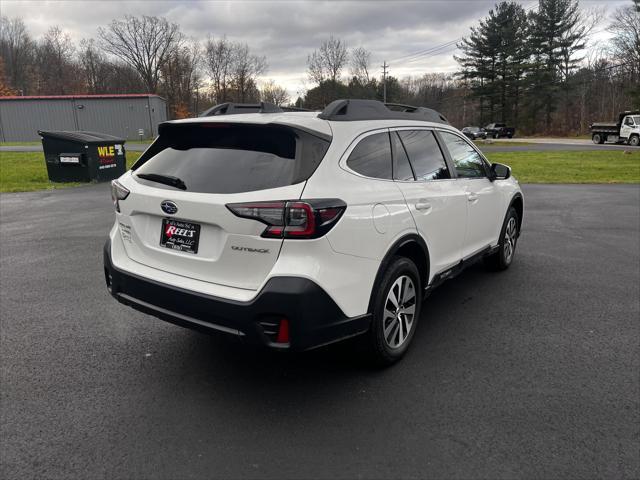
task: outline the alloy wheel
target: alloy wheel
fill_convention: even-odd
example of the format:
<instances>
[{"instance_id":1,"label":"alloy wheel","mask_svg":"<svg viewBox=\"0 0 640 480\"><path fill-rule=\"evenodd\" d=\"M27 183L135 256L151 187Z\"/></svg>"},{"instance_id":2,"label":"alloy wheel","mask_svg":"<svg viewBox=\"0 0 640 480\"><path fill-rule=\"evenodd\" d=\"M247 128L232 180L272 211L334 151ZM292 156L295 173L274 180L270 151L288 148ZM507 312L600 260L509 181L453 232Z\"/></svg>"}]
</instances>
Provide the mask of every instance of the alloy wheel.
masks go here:
<instances>
[{"instance_id":1,"label":"alloy wheel","mask_svg":"<svg viewBox=\"0 0 640 480\"><path fill-rule=\"evenodd\" d=\"M414 322L416 307L416 290L413 280L408 276L404 275L397 278L391 287L388 294L384 306L383 329L383 336L387 345L392 349L396 349L400 347L404 344L408 337Z\"/></svg>"},{"instance_id":2,"label":"alloy wheel","mask_svg":"<svg viewBox=\"0 0 640 480\"><path fill-rule=\"evenodd\" d=\"M514 217L510 217L505 230L504 243L503 249L505 263L509 264L512 260L515 250L517 238L517 227L516 220Z\"/></svg>"}]
</instances>

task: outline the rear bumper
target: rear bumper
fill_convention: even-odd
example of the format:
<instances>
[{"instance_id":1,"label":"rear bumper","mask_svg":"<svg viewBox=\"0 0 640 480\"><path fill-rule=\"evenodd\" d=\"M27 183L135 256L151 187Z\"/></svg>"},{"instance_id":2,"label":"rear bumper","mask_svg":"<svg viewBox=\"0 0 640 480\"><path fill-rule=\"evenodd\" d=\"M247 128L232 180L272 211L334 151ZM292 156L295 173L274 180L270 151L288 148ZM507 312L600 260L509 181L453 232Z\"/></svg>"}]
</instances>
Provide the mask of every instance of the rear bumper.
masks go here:
<instances>
[{"instance_id":1,"label":"rear bumper","mask_svg":"<svg viewBox=\"0 0 640 480\"><path fill-rule=\"evenodd\" d=\"M104 263L105 277L110 293L121 303L174 324L206 332L220 332L230 334L250 343L294 350L306 350L348 338L366 332L370 323L370 315L347 317L326 292L311 280L298 277L273 277L252 301L242 302L205 295L167 285L116 269L111 262L110 240L104 246ZM289 343L277 343L275 332L282 317L289 321Z\"/></svg>"}]
</instances>

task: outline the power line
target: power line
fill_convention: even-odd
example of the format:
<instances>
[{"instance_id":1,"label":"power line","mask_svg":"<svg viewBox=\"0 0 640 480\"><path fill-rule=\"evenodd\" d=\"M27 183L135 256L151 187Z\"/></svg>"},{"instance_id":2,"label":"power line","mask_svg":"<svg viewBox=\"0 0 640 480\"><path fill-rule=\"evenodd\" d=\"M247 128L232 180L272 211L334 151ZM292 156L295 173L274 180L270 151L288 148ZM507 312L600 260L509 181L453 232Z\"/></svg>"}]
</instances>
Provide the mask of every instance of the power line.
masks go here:
<instances>
[{"instance_id":1,"label":"power line","mask_svg":"<svg viewBox=\"0 0 640 480\"><path fill-rule=\"evenodd\" d=\"M450 50L457 50L457 43L463 40L465 36L452 40L409 54L398 57L390 61L393 63L403 59L403 63L412 63L416 61L424 59L443 53L449 50L442 50L442 49L456 45L456 48ZM525 9L525 12L528 12L539 6L534 3ZM498 23L498 25L507 24L506 20Z\"/></svg>"}]
</instances>

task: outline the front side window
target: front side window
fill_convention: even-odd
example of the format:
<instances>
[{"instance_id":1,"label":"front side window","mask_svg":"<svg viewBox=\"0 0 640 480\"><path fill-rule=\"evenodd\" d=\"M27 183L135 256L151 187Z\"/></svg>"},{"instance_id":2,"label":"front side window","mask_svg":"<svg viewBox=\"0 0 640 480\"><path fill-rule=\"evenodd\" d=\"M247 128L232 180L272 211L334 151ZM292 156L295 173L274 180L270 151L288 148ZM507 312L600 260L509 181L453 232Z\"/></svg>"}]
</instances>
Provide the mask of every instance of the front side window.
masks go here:
<instances>
[{"instance_id":1,"label":"front side window","mask_svg":"<svg viewBox=\"0 0 640 480\"><path fill-rule=\"evenodd\" d=\"M634 125L634 121L632 117L627 117L625 123L627 125L632 126Z\"/></svg>"},{"instance_id":2,"label":"front side window","mask_svg":"<svg viewBox=\"0 0 640 480\"><path fill-rule=\"evenodd\" d=\"M487 176L485 164L482 158L475 149L459 136L446 132L440 132L440 133L449 152L457 174L461 178L479 178Z\"/></svg>"},{"instance_id":3,"label":"front side window","mask_svg":"<svg viewBox=\"0 0 640 480\"><path fill-rule=\"evenodd\" d=\"M392 170L392 158L389 134L386 132L370 135L361 140L351 153L347 161L347 166L352 170L359 174L367 177L391 180L393 179Z\"/></svg>"},{"instance_id":4,"label":"front side window","mask_svg":"<svg viewBox=\"0 0 640 480\"><path fill-rule=\"evenodd\" d=\"M432 131L426 130L401 130L398 133L403 143L414 171L416 179L420 181L442 179L449 179L450 175L443 155Z\"/></svg>"}]
</instances>

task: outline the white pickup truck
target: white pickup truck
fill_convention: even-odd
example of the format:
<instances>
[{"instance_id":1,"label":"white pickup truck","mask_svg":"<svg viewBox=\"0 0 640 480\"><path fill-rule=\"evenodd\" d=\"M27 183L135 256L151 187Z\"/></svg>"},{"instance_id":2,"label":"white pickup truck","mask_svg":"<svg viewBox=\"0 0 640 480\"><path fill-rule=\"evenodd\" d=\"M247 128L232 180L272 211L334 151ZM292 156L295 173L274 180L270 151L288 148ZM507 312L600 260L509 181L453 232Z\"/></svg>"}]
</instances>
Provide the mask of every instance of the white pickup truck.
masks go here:
<instances>
[{"instance_id":1,"label":"white pickup truck","mask_svg":"<svg viewBox=\"0 0 640 480\"><path fill-rule=\"evenodd\" d=\"M636 147L640 145L640 111L627 111L619 113L618 123L594 123L591 125L592 139L595 144L602 144L606 142L621 143Z\"/></svg>"}]
</instances>

